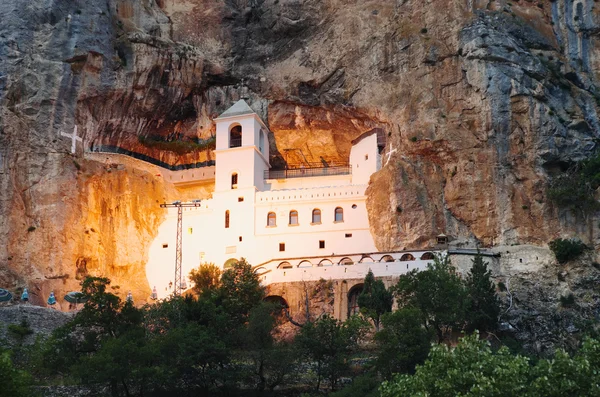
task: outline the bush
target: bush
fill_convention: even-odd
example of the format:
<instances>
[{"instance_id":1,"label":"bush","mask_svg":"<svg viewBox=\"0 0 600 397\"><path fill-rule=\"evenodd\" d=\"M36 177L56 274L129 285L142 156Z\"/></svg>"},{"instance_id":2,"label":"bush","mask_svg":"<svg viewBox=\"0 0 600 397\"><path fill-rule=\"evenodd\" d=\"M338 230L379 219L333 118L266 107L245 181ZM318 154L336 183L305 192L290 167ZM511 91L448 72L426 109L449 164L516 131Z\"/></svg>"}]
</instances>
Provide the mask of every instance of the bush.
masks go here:
<instances>
[{"instance_id":1,"label":"bush","mask_svg":"<svg viewBox=\"0 0 600 397\"><path fill-rule=\"evenodd\" d=\"M565 263L579 256L587 248L585 244L579 240L571 239L557 239L550 242L549 245L550 248L553 252L556 258L559 263Z\"/></svg>"},{"instance_id":2,"label":"bush","mask_svg":"<svg viewBox=\"0 0 600 397\"><path fill-rule=\"evenodd\" d=\"M560 298L560 302L562 306L570 306L574 305L575 301L575 298L573 294L571 293L563 297L562 295Z\"/></svg>"}]
</instances>

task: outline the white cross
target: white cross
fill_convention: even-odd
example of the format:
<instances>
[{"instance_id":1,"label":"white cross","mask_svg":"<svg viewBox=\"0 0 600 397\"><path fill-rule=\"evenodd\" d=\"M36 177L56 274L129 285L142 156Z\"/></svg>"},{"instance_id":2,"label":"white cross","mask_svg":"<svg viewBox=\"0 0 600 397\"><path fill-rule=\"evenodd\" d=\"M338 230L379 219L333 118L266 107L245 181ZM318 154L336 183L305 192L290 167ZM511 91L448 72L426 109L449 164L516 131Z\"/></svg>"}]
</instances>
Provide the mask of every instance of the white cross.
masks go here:
<instances>
[{"instance_id":1,"label":"white cross","mask_svg":"<svg viewBox=\"0 0 600 397\"><path fill-rule=\"evenodd\" d=\"M68 137L71 138L72 142L71 151L72 154L75 154L76 150L76 142L78 141L83 143L82 138L78 136L77 135L77 124L76 126L75 124L74 129L72 134L67 134L60 131L60 135L64 137Z\"/></svg>"},{"instance_id":2,"label":"white cross","mask_svg":"<svg viewBox=\"0 0 600 397\"><path fill-rule=\"evenodd\" d=\"M393 144L391 142L390 145L390 149L387 154L387 158L385 166L386 164L386 167L390 159L392 154L396 152L397 150L393 148Z\"/></svg>"}]
</instances>

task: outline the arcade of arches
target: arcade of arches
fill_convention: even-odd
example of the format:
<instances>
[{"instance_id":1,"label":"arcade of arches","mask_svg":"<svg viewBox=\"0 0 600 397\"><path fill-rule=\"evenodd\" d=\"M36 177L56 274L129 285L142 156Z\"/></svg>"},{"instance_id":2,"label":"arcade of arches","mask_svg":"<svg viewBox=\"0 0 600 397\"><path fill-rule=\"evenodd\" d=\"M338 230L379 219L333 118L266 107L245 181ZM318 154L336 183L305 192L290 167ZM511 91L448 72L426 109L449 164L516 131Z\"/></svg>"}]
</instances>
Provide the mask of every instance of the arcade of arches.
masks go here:
<instances>
[{"instance_id":1,"label":"arcade of arches","mask_svg":"<svg viewBox=\"0 0 600 397\"><path fill-rule=\"evenodd\" d=\"M267 301L279 303L288 309L288 312L292 319L301 324L306 321L307 307L311 318L315 319L325 313L332 315L336 318L343 321L353 314L358 313L358 296L362 291L364 279L349 279L347 280L327 280L283 283L274 283L267 286ZM398 281L390 277L384 277L383 281L388 289Z\"/></svg>"}]
</instances>

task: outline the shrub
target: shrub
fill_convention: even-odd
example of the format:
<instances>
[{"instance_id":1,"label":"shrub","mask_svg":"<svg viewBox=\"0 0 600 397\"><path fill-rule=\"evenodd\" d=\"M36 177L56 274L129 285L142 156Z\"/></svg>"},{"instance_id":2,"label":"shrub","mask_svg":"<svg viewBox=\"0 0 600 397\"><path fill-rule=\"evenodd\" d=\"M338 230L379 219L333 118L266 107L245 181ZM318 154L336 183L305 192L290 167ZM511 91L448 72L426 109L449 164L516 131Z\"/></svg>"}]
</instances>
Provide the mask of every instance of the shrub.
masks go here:
<instances>
[{"instance_id":1,"label":"shrub","mask_svg":"<svg viewBox=\"0 0 600 397\"><path fill-rule=\"evenodd\" d=\"M428 29L424 27L425 28L422 28L420 32L423 34L426 34L428 31Z\"/></svg>"},{"instance_id":2,"label":"shrub","mask_svg":"<svg viewBox=\"0 0 600 397\"><path fill-rule=\"evenodd\" d=\"M550 248L553 252L556 258L559 263L565 263L579 256L587 248L585 244L579 240L571 239L557 239L550 242L549 245Z\"/></svg>"},{"instance_id":3,"label":"shrub","mask_svg":"<svg viewBox=\"0 0 600 397\"><path fill-rule=\"evenodd\" d=\"M417 142L418 138L415 136L414 136L410 138L411 142Z\"/></svg>"},{"instance_id":4,"label":"shrub","mask_svg":"<svg viewBox=\"0 0 600 397\"><path fill-rule=\"evenodd\" d=\"M572 306L575 302L575 298L573 294L571 292L569 295L563 296L560 297L560 302L562 306Z\"/></svg>"},{"instance_id":5,"label":"shrub","mask_svg":"<svg viewBox=\"0 0 600 397\"><path fill-rule=\"evenodd\" d=\"M28 227L27 231L30 232L32 232L36 230L36 227L35 226L32 226Z\"/></svg>"}]
</instances>

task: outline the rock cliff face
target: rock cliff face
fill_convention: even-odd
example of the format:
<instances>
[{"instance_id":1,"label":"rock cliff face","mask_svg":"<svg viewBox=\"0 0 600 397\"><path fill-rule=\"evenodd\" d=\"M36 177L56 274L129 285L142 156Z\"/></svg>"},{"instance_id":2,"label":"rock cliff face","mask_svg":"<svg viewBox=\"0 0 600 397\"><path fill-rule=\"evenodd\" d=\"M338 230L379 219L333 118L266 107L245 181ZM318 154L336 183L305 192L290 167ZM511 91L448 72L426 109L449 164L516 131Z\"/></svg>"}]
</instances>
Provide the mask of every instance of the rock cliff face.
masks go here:
<instances>
[{"instance_id":1,"label":"rock cliff face","mask_svg":"<svg viewBox=\"0 0 600 397\"><path fill-rule=\"evenodd\" d=\"M576 236L598 246L598 218L577 216L553 206L544 194L550 176L594 153L600 130L598 116L599 8L593 0L526 1L448 0L345 1L337 0L113 0L94 2L9 0L0 3L0 284L13 288L29 285L42 298L50 289L73 290L83 273L107 274L142 299L149 293L141 275L148 246L163 215L156 202L183 196L206 196L205 189L180 192L157 176L131 166L108 173L105 164L82 160L83 150L114 148L138 153L174 166L213 160L209 142L215 131L211 119L243 96L270 125L273 164L299 161L299 148L308 161L347 161L351 139L376 126L388 131L382 170L373 176L367 195L372 232L380 249L428 246L441 231L453 237L458 244L530 244L542 246L557 236ZM81 142L66 136L76 132Z\"/></svg>"}]
</instances>

